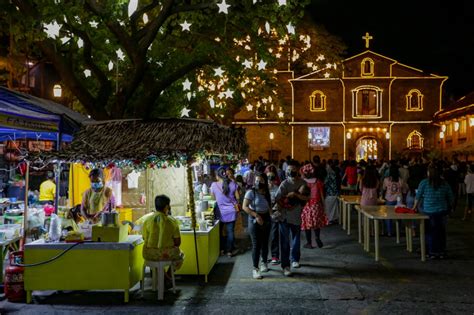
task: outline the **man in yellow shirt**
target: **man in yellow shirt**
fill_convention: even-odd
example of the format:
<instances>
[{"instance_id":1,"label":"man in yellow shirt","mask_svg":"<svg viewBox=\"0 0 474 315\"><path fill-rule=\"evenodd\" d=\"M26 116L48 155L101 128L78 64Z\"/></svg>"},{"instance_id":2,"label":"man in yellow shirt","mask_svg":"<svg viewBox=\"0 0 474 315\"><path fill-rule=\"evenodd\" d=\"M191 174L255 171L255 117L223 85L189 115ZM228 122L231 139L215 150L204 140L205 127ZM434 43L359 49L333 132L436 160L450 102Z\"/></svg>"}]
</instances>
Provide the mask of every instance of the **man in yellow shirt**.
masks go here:
<instances>
[{"instance_id":1,"label":"man in yellow shirt","mask_svg":"<svg viewBox=\"0 0 474 315\"><path fill-rule=\"evenodd\" d=\"M181 243L181 240L178 221L167 213L170 213L170 198L164 195L160 195L155 198L155 204L156 212L146 218L142 228L142 235L144 240L143 255L144 259L151 261L169 260L173 261L174 268L177 270L182 266L184 256L179 247Z\"/></svg>"},{"instance_id":2,"label":"man in yellow shirt","mask_svg":"<svg viewBox=\"0 0 474 315\"><path fill-rule=\"evenodd\" d=\"M40 186L39 203L42 205L49 204L53 205L54 203L56 191L56 185L54 181L54 173L52 172L47 172L47 179L43 182L42 182Z\"/></svg>"}]
</instances>

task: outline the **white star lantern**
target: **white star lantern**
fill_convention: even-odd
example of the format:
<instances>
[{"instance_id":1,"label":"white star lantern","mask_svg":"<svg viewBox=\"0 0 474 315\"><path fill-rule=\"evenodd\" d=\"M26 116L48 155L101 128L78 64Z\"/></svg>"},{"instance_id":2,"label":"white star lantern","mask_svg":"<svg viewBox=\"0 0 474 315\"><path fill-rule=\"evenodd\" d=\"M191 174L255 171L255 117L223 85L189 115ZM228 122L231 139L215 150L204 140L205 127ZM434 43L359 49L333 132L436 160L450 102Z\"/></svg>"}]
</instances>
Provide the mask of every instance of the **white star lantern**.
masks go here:
<instances>
[{"instance_id":1,"label":"white star lantern","mask_svg":"<svg viewBox=\"0 0 474 315\"><path fill-rule=\"evenodd\" d=\"M270 25L268 21L265 23L265 29L268 34L270 33Z\"/></svg>"},{"instance_id":2,"label":"white star lantern","mask_svg":"<svg viewBox=\"0 0 474 315\"><path fill-rule=\"evenodd\" d=\"M192 82L190 81L186 78L186 80L182 83L183 87L183 91L190 90L191 88Z\"/></svg>"},{"instance_id":3,"label":"white star lantern","mask_svg":"<svg viewBox=\"0 0 474 315\"><path fill-rule=\"evenodd\" d=\"M250 104L246 106L247 110L248 111L252 111L253 109L253 105Z\"/></svg>"},{"instance_id":4,"label":"white star lantern","mask_svg":"<svg viewBox=\"0 0 474 315\"><path fill-rule=\"evenodd\" d=\"M222 77L223 73L224 75L224 70L220 67L216 68L215 67L214 72L215 76Z\"/></svg>"},{"instance_id":5,"label":"white star lantern","mask_svg":"<svg viewBox=\"0 0 474 315\"><path fill-rule=\"evenodd\" d=\"M231 6L227 4L225 0L221 1L223 2L217 4L217 5L219 8L218 14L219 13L229 14L228 13L228 8Z\"/></svg>"},{"instance_id":6,"label":"white star lantern","mask_svg":"<svg viewBox=\"0 0 474 315\"><path fill-rule=\"evenodd\" d=\"M327 71L324 75L325 78L329 78L330 76L330 75Z\"/></svg>"},{"instance_id":7,"label":"white star lantern","mask_svg":"<svg viewBox=\"0 0 474 315\"><path fill-rule=\"evenodd\" d=\"M279 113L278 111L278 116L279 118L283 118L284 116L284 114L281 110Z\"/></svg>"},{"instance_id":8,"label":"white star lantern","mask_svg":"<svg viewBox=\"0 0 474 315\"><path fill-rule=\"evenodd\" d=\"M280 6L282 6L287 4L287 0L278 0L279 7Z\"/></svg>"},{"instance_id":9,"label":"white star lantern","mask_svg":"<svg viewBox=\"0 0 474 315\"><path fill-rule=\"evenodd\" d=\"M246 59L245 60L242 64L246 67L245 68L249 69L252 68L253 64L250 60Z\"/></svg>"},{"instance_id":10,"label":"white star lantern","mask_svg":"<svg viewBox=\"0 0 474 315\"><path fill-rule=\"evenodd\" d=\"M98 24L99 23L95 21L92 21L90 22L89 23L92 28L97 28Z\"/></svg>"},{"instance_id":11,"label":"white star lantern","mask_svg":"<svg viewBox=\"0 0 474 315\"><path fill-rule=\"evenodd\" d=\"M234 91L233 91L228 88L224 93L225 97L228 98L233 98L233 95Z\"/></svg>"},{"instance_id":12,"label":"white star lantern","mask_svg":"<svg viewBox=\"0 0 474 315\"><path fill-rule=\"evenodd\" d=\"M181 113L181 117L189 117L189 115L190 109L189 109L185 107L185 108L182 109Z\"/></svg>"},{"instance_id":13,"label":"white star lantern","mask_svg":"<svg viewBox=\"0 0 474 315\"><path fill-rule=\"evenodd\" d=\"M80 37L77 41L77 44L78 48L82 48L84 43L83 42L83 41Z\"/></svg>"},{"instance_id":14,"label":"white star lantern","mask_svg":"<svg viewBox=\"0 0 474 315\"><path fill-rule=\"evenodd\" d=\"M91 70L87 69L85 69L83 73L84 73L84 75L86 78L91 76Z\"/></svg>"},{"instance_id":15,"label":"white star lantern","mask_svg":"<svg viewBox=\"0 0 474 315\"><path fill-rule=\"evenodd\" d=\"M62 44L68 43L67 42L71 39L69 37L65 36L60 39L60 40Z\"/></svg>"},{"instance_id":16,"label":"white star lantern","mask_svg":"<svg viewBox=\"0 0 474 315\"><path fill-rule=\"evenodd\" d=\"M287 27L287 30L289 34L293 34L294 36L295 32L295 28L292 24L291 22L289 23L288 23L286 27Z\"/></svg>"},{"instance_id":17,"label":"white star lantern","mask_svg":"<svg viewBox=\"0 0 474 315\"><path fill-rule=\"evenodd\" d=\"M258 70L265 70L266 68L267 63L263 61L263 58L258 64Z\"/></svg>"},{"instance_id":18,"label":"white star lantern","mask_svg":"<svg viewBox=\"0 0 474 315\"><path fill-rule=\"evenodd\" d=\"M117 58L122 61L126 60L125 59L125 56L123 51L120 48L116 50Z\"/></svg>"},{"instance_id":19,"label":"white star lantern","mask_svg":"<svg viewBox=\"0 0 474 315\"><path fill-rule=\"evenodd\" d=\"M43 26L48 37L54 39L56 39L58 36L59 38L59 32L61 28L61 24L60 26L55 20L53 23L43 24Z\"/></svg>"},{"instance_id":20,"label":"white star lantern","mask_svg":"<svg viewBox=\"0 0 474 315\"><path fill-rule=\"evenodd\" d=\"M138 0L131 0L129 1L128 10L128 15L130 18L132 14L137 10L138 6Z\"/></svg>"},{"instance_id":21,"label":"white star lantern","mask_svg":"<svg viewBox=\"0 0 474 315\"><path fill-rule=\"evenodd\" d=\"M112 61L109 61L108 66L108 70L111 71L113 69L114 65Z\"/></svg>"},{"instance_id":22,"label":"white star lantern","mask_svg":"<svg viewBox=\"0 0 474 315\"><path fill-rule=\"evenodd\" d=\"M182 27L182 31L190 31L190 27L192 24L187 22L186 19L184 22L179 25Z\"/></svg>"}]
</instances>

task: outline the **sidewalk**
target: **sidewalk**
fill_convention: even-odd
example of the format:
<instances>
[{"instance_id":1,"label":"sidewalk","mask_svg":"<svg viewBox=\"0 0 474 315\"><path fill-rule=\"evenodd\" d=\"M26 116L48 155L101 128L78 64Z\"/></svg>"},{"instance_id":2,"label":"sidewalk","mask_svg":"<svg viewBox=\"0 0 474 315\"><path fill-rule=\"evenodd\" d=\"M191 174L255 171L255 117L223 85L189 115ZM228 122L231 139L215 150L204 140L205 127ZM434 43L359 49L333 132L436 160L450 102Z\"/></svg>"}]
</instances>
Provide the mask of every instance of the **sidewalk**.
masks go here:
<instances>
[{"instance_id":1,"label":"sidewalk","mask_svg":"<svg viewBox=\"0 0 474 315\"><path fill-rule=\"evenodd\" d=\"M356 240L356 231L349 237L338 225L325 228L321 233L325 245L323 249L302 249L301 269L293 269L295 275L289 279L283 276L279 266L270 266L270 272L264 274L264 280L251 279L251 256L249 251L233 258L221 257L211 273L208 285L198 285L196 277L181 277L177 282L179 293L166 292L164 301L158 302L149 285L143 298L137 287L132 290L130 304L122 304L122 292L40 292L35 294L34 303L30 305L5 302L0 302L1 313L36 314L73 314L77 313L98 314L151 314L162 313L183 314L187 313L218 314L292 313L333 314L472 314L474 310L474 233L474 222L463 222L456 218L449 220L448 248L450 257L446 260L421 262L418 253L409 253L405 250L404 237L398 246L393 238L381 238L381 258L379 264L374 261L373 253L367 254ZM414 250L419 246L415 238Z\"/></svg>"}]
</instances>

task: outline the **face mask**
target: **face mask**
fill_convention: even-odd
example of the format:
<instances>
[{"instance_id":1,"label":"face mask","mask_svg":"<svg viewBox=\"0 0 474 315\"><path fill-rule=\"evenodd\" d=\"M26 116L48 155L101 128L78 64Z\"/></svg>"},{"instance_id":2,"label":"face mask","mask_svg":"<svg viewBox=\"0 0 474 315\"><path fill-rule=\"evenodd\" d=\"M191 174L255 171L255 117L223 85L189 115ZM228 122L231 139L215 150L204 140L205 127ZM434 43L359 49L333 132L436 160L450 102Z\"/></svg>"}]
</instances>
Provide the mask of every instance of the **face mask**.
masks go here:
<instances>
[{"instance_id":1,"label":"face mask","mask_svg":"<svg viewBox=\"0 0 474 315\"><path fill-rule=\"evenodd\" d=\"M277 178L274 176L270 176L268 177L269 181L273 181Z\"/></svg>"},{"instance_id":2,"label":"face mask","mask_svg":"<svg viewBox=\"0 0 474 315\"><path fill-rule=\"evenodd\" d=\"M265 187L265 183L260 181L260 180L257 179L255 182L255 187L257 187L259 189L264 189Z\"/></svg>"},{"instance_id":3,"label":"face mask","mask_svg":"<svg viewBox=\"0 0 474 315\"><path fill-rule=\"evenodd\" d=\"M101 189L102 187L103 189L103 183L101 182L92 182L91 184L91 188L96 191Z\"/></svg>"}]
</instances>

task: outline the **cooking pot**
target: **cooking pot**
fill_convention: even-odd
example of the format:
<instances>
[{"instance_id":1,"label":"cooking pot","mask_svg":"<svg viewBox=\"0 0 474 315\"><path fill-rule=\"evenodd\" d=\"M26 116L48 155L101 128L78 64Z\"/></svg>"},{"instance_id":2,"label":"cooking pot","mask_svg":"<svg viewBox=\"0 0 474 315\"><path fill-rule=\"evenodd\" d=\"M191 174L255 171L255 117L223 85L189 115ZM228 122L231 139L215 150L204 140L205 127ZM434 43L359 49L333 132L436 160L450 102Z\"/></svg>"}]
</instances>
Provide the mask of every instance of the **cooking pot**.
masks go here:
<instances>
[{"instance_id":1,"label":"cooking pot","mask_svg":"<svg viewBox=\"0 0 474 315\"><path fill-rule=\"evenodd\" d=\"M101 215L101 225L104 226L118 226L119 224L119 213L114 211L112 212L103 212Z\"/></svg>"}]
</instances>

